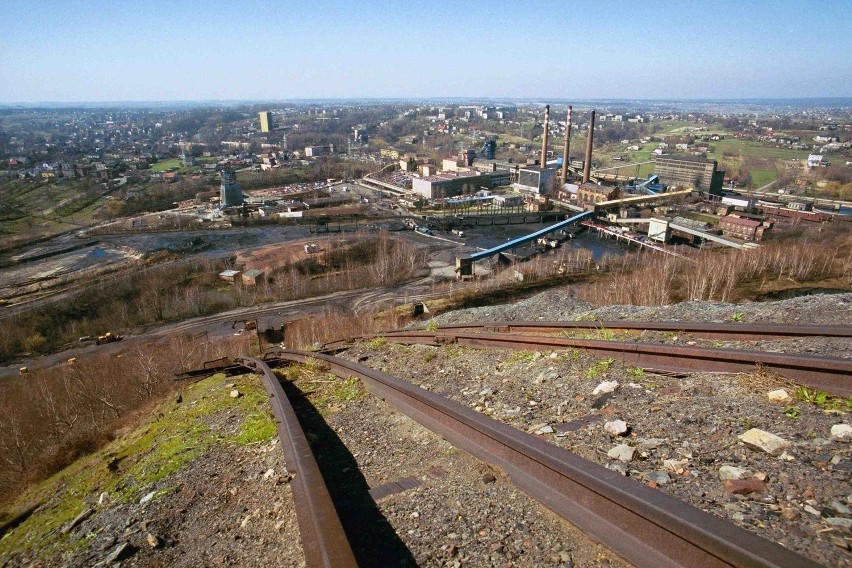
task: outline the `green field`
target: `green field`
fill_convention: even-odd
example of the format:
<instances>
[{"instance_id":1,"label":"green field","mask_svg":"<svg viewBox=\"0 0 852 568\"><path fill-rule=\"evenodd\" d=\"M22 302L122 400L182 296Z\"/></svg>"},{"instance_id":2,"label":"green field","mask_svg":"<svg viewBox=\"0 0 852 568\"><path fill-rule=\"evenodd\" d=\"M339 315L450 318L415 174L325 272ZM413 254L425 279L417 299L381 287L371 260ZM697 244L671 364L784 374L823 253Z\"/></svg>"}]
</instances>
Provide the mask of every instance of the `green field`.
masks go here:
<instances>
[{"instance_id":1,"label":"green field","mask_svg":"<svg viewBox=\"0 0 852 568\"><path fill-rule=\"evenodd\" d=\"M162 172L168 170L172 168L182 168L182 162L181 158L171 158L169 159L161 160L151 165L151 170L155 172Z\"/></svg>"},{"instance_id":2,"label":"green field","mask_svg":"<svg viewBox=\"0 0 852 568\"><path fill-rule=\"evenodd\" d=\"M771 170L753 170L750 172L752 180L752 186L756 188L762 187L767 184L778 179L779 176L777 171Z\"/></svg>"},{"instance_id":3,"label":"green field","mask_svg":"<svg viewBox=\"0 0 852 568\"><path fill-rule=\"evenodd\" d=\"M748 140L729 139L725 139L720 141L712 142L710 144L712 151L708 154L708 158L721 161L725 152L733 153L737 152L743 157L781 159L785 160L800 159L806 159L808 154L807 150L794 150L782 148L769 147L760 142Z\"/></svg>"}]
</instances>

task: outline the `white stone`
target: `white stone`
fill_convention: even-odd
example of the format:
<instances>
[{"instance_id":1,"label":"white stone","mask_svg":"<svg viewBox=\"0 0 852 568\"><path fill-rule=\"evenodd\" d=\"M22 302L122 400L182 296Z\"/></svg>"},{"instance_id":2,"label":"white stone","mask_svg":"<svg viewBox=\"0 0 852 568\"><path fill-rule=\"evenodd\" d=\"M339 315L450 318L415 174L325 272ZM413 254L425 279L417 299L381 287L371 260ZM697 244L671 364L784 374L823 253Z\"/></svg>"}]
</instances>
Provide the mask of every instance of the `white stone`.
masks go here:
<instances>
[{"instance_id":1,"label":"white stone","mask_svg":"<svg viewBox=\"0 0 852 568\"><path fill-rule=\"evenodd\" d=\"M545 425L537 430L536 433L539 434L550 434L554 432L554 429L549 425Z\"/></svg>"},{"instance_id":2,"label":"white stone","mask_svg":"<svg viewBox=\"0 0 852 568\"><path fill-rule=\"evenodd\" d=\"M263 478L267 480L271 478L275 475L275 473L274 469L269 469L264 473Z\"/></svg>"},{"instance_id":3,"label":"white stone","mask_svg":"<svg viewBox=\"0 0 852 568\"><path fill-rule=\"evenodd\" d=\"M833 438L843 439L847 438L852 437L852 428L849 424L841 423L832 426L831 430L831 434Z\"/></svg>"},{"instance_id":4,"label":"white stone","mask_svg":"<svg viewBox=\"0 0 852 568\"><path fill-rule=\"evenodd\" d=\"M756 428L753 428L738 436L738 439L750 448L762 451L772 455L779 455L792 443L776 435Z\"/></svg>"},{"instance_id":5,"label":"white stone","mask_svg":"<svg viewBox=\"0 0 852 568\"><path fill-rule=\"evenodd\" d=\"M151 491L140 499L139 503L142 504L148 503L152 500L156 493L156 491Z\"/></svg>"},{"instance_id":6,"label":"white stone","mask_svg":"<svg viewBox=\"0 0 852 568\"><path fill-rule=\"evenodd\" d=\"M239 398L241 395L240 391L237 389L233 389L230 393L231 398Z\"/></svg>"},{"instance_id":7,"label":"white stone","mask_svg":"<svg viewBox=\"0 0 852 568\"><path fill-rule=\"evenodd\" d=\"M609 421L604 424L604 430L612 436L621 436L626 434L627 430L627 425L624 421L620 420L615 420L613 421Z\"/></svg>"},{"instance_id":8,"label":"white stone","mask_svg":"<svg viewBox=\"0 0 852 568\"><path fill-rule=\"evenodd\" d=\"M752 472L747 469L728 465L724 465L719 468L719 476L721 480L740 480L751 476Z\"/></svg>"},{"instance_id":9,"label":"white stone","mask_svg":"<svg viewBox=\"0 0 852 568\"><path fill-rule=\"evenodd\" d=\"M626 444L621 444L609 450L607 455L612 459L616 459L623 462L629 462L633 460L636 450L637 449Z\"/></svg>"},{"instance_id":10,"label":"white stone","mask_svg":"<svg viewBox=\"0 0 852 568\"><path fill-rule=\"evenodd\" d=\"M102 492L99 497L98 501L98 505L101 506L105 506L103 505L109 504L110 500L109 494L106 492Z\"/></svg>"},{"instance_id":11,"label":"white stone","mask_svg":"<svg viewBox=\"0 0 852 568\"><path fill-rule=\"evenodd\" d=\"M688 463L689 459L682 459L678 460L672 459L665 459L663 462L664 468L669 471L676 473L682 472L684 468Z\"/></svg>"},{"instance_id":12,"label":"white stone","mask_svg":"<svg viewBox=\"0 0 852 568\"><path fill-rule=\"evenodd\" d=\"M784 402L790 400L790 395L786 390L782 388L768 392L766 397L772 402Z\"/></svg>"},{"instance_id":13,"label":"white stone","mask_svg":"<svg viewBox=\"0 0 852 568\"><path fill-rule=\"evenodd\" d=\"M603 381L594 389L592 394L609 393L614 391L618 388L619 384L617 381Z\"/></svg>"}]
</instances>

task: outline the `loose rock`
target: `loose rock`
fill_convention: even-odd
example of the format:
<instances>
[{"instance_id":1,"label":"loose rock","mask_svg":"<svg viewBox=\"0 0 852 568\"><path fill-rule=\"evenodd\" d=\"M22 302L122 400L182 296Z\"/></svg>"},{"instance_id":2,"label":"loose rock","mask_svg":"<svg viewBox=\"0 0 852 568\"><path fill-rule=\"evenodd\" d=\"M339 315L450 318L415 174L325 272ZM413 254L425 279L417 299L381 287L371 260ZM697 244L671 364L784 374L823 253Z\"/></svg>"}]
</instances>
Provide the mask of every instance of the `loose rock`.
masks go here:
<instances>
[{"instance_id":1,"label":"loose rock","mask_svg":"<svg viewBox=\"0 0 852 568\"><path fill-rule=\"evenodd\" d=\"M90 516L91 516L94 511L91 508L87 508L79 514L62 528L61 533L63 534L67 534Z\"/></svg>"},{"instance_id":2,"label":"loose rock","mask_svg":"<svg viewBox=\"0 0 852 568\"><path fill-rule=\"evenodd\" d=\"M782 388L768 392L766 397L772 402L784 402L790 399L790 395L786 390Z\"/></svg>"},{"instance_id":3,"label":"loose rock","mask_svg":"<svg viewBox=\"0 0 852 568\"><path fill-rule=\"evenodd\" d=\"M831 430L831 434L833 438L842 439L852 437L852 428L849 424L841 423L832 426Z\"/></svg>"},{"instance_id":4,"label":"loose rock","mask_svg":"<svg viewBox=\"0 0 852 568\"><path fill-rule=\"evenodd\" d=\"M619 384L618 381L603 381L594 389L592 394L597 395L597 394L614 392L618 388Z\"/></svg>"},{"instance_id":5,"label":"loose rock","mask_svg":"<svg viewBox=\"0 0 852 568\"><path fill-rule=\"evenodd\" d=\"M104 563L108 565L125 559L131 556L136 551L135 547L126 542L124 542L117 547L105 558Z\"/></svg>"},{"instance_id":6,"label":"loose rock","mask_svg":"<svg viewBox=\"0 0 852 568\"><path fill-rule=\"evenodd\" d=\"M727 493L744 495L752 493L762 493L765 489L765 485L762 481L755 479L728 479L723 482Z\"/></svg>"},{"instance_id":7,"label":"loose rock","mask_svg":"<svg viewBox=\"0 0 852 568\"><path fill-rule=\"evenodd\" d=\"M776 435L756 428L753 428L738 436L738 439L744 443L748 447L765 452L771 455L778 455L791 445L790 442Z\"/></svg>"},{"instance_id":8,"label":"loose rock","mask_svg":"<svg viewBox=\"0 0 852 568\"><path fill-rule=\"evenodd\" d=\"M740 480L745 478L751 476L751 472L747 469L726 465L722 465L719 470L719 476L722 481L731 480Z\"/></svg>"},{"instance_id":9,"label":"loose rock","mask_svg":"<svg viewBox=\"0 0 852 568\"><path fill-rule=\"evenodd\" d=\"M643 473L643 477L648 481L654 483L658 485L664 485L670 483L671 479L667 472L661 471L651 471Z\"/></svg>"},{"instance_id":10,"label":"loose rock","mask_svg":"<svg viewBox=\"0 0 852 568\"><path fill-rule=\"evenodd\" d=\"M238 398L242 396L240 391L237 389L233 389L230 393L231 398Z\"/></svg>"},{"instance_id":11,"label":"loose rock","mask_svg":"<svg viewBox=\"0 0 852 568\"><path fill-rule=\"evenodd\" d=\"M619 436L623 436L627 434L628 430L627 424L621 420L616 420L612 421L609 421L604 424L604 430L610 435L614 437Z\"/></svg>"},{"instance_id":12,"label":"loose rock","mask_svg":"<svg viewBox=\"0 0 852 568\"><path fill-rule=\"evenodd\" d=\"M624 462L629 462L633 460L636 450L637 449L626 444L621 444L608 451L608 457Z\"/></svg>"}]
</instances>

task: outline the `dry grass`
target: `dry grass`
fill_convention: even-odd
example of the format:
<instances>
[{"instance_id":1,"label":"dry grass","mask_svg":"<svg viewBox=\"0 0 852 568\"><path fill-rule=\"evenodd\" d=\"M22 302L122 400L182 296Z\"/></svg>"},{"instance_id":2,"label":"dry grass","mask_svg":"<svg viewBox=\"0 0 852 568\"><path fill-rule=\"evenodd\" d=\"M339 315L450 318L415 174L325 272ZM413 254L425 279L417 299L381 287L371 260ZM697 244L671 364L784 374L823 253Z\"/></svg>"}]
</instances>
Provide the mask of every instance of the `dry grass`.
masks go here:
<instances>
[{"instance_id":1,"label":"dry grass","mask_svg":"<svg viewBox=\"0 0 852 568\"><path fill-rule=\"evenodd\" d=\"M111 440L116 432L137 421L139 416L174 390L173 374L191 368L200 367L204 361L248 352L247 338L241 337L214 344L178 336L165 345L159 344L136 347L122 354L93 356L42 370L33 370L27 375L5 379L0 384L0 504L27 484L42 480L82 456L98 449Z\"/></svg>"},{"instance_id":2,"label":"dry grass","mask_svg":"<svg viewBox=\"0 0 852 568\"><path fill-rule=\"evenodd\" d=\"M395 310L389 310L377 314L373 313L362 315L351 315L336 311L328 311L321 315L299 320L286 324L284 332L284 343L289 348L309 350L315 348L317 344L325 344L333 341L349 339L356 336L374 334L385 330L402 328L414 319Z\"/></svg>"},{"instance_id":3,"label":"dry grass","mask_svg":"<svg viewBox=\"0 0 852 568\"><path fill-rule=\"evenodd\" d=\"M792 396L793 394L800 385L791 380L777 374L759 365L753 372L737 374L736 377L738 385L745 391L750 393L762 395L773 390L784 388Z\"/></svg>"},{"instance_id":4,"label":"dry grass","mask_svg":"<svg viewBox=\"0 0 852 568\"><path fill-rule=\"evenodd\" d=\"M724 250L703 252L693 256L693 262L679 258L647 254L633 255L610 262L607 276L599 281L578 287L578 296L594 305L626 304L637 305L663 305L687 300L701 300L731 302L746 299L749 290L761 290L783 281L794 287L801 283L835 279L845 286L852 287L852 235L838 234L826 240L804 238L798 241L771 243L754 250L732 251Z\"/></svg>"}]
</instances>

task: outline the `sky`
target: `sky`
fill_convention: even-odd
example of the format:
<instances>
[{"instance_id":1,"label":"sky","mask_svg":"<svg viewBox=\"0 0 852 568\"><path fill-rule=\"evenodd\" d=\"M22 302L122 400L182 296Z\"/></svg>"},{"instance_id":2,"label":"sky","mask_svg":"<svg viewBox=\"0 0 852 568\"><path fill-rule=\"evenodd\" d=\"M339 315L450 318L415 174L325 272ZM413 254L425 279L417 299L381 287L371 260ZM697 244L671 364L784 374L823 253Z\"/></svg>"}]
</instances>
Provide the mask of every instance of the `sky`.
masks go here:
<instances>
[{"instance_id":1,"label":"sky","mask_svg":"<svg viewBox=\"0 0 852 568\"><path fill-rule=\"evenodd\" d=\"M4 23L0 35L0 103L213 100L282 100L312 98L428 98L432 97L562 99L696 99L832 97L852 97L852 0L680 1L482 1L290 0L286 1L152 0L141 2L122 0L3 0Z\"/></svg>"}]
</instances>

